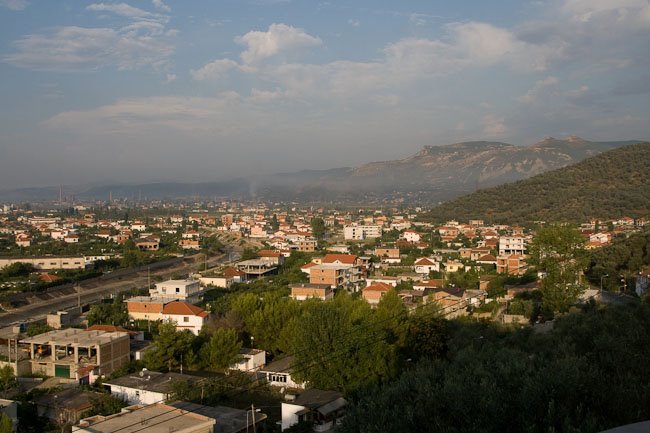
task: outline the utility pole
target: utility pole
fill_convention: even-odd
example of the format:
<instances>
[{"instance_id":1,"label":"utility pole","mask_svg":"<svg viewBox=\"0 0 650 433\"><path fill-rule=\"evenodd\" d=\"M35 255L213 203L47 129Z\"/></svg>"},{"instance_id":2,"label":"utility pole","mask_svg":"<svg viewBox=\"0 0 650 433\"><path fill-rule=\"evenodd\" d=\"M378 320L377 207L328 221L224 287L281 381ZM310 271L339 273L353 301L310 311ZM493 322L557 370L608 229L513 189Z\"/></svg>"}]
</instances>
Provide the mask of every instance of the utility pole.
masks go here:
<instances>
[{"instance_id":1,"label":"utility pole","mask_svg":"<svg viewBox=\"0 0 650 433\"><path fill-rule=\"evenodd\" d=\"M256 433L256 426L255 415L255 411L254 404L251 404L252 416L253 429L253 433Z\"/></svg>"}]
</instances>

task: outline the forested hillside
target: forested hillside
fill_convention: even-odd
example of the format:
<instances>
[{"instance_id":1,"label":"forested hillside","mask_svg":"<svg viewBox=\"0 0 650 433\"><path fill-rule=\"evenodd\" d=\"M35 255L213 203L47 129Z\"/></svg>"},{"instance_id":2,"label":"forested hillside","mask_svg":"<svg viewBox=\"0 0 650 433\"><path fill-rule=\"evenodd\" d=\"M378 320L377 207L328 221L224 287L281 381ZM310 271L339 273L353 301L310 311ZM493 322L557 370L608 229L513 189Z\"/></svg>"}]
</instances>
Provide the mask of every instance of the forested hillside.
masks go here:
<instances>
[{"instance_id":1,"label":"forested hillside","mask_svg":"<svg viewBox=\"0 0 650 433\"><path fill-rule=\"evenodd\" d=\"M650 143L646 142L615 149L593 157L571 166L544 173L528 179L479 191L442 204L424 216L425 220L440 222L451 219L466 220L473 218L481 218L489 222L520 223L540 220L547 221L568 221L579 222L594 217L606 219L624 216L637 217L650 215Z\"/></svg>"}]
</instances>

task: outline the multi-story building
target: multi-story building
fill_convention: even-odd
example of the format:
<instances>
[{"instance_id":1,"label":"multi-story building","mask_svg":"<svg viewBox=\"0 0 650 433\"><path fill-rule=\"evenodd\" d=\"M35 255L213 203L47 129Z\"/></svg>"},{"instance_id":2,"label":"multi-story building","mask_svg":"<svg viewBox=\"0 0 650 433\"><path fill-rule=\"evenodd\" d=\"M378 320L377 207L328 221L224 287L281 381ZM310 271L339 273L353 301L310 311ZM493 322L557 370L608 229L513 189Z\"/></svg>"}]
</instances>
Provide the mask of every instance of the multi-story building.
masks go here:
<instances>
[{"instance_id":1,"label":"multi-story building","mask_svg":"<svg viewBox=\"0 0 650 433\"><path fill-rule=\"evenodd\" d=\"M0 259L0 270L4 267L18 262L23 263L30 264L37 270L49 270L62 269L66 270L85 269L86 263L84 256L72 257L52 257L46 256L44 257L22 257L4 258Z\"/></svg>"},{"instance_id":2,"label":"multi-story building","mask_svg":"<svg viewBox=\"0 0 650 433\"><path fill-rule=\"evenodd\" d=\"M334 295L334 291L331 284L326 283L322 284L301 283L290 285L291 291L291 298L301 301L312 298L324 300L332 299Z\"/></svg>"},{"instance_id":3,"label":"multi-story building","mask_svg":"<svg viewBox=\"0 0 650 433\"><path fill-rule=\"evenodd\" d=\"M499 238L499 255L523 255L527 253L526 243L526 239L522 236L503 236Z\"/></svg>"},{"instance_id":4,"label":"multi-story building","mask_svg":"<svg viewBox=\"0 0 650 433\"><path fill-rule=\"evenodd\" d=\"M151 297L158 298L164 298L178 300L193 304L199 302L203 292L198 281L186 279L187 280L168 280L160 283L156 283L155 288L149 290Z\"/></svg>"},{"instance_id":5,"label":"multi-story building","mask_svg":"<svg viewBox=\"0 0 650 433\"><path fill-rule=\"evenodd\" d=\"M21 340L21 344L29 346L29 351L32 374L40 373L45 375L77 380L81 382L92 383L98 375L108 375L129 362L129 334L124 332L110 332L70 328L63 330L55 330Z\"/></svg>"},{"instance_id":6,"label":"multi-story building","mask_svg":"<svg viewBox=\"0 0 650 433\"><path fill-rule=\"evenodd\" d=\"M382 233L382 228L378 225L348 225L350 226L345 226L343 231L345 240L362 240L376 238L381 237Z\"/></svg>"},{"instance_id":7,"label":"multi-story building","mask_svg":"<svg viewBox=\"0 0 650 433\"><path fill-rule=\"evenodd\" d=\"M513 254L509 255L505 254L497 257L496 263L497 273L519 276L523 275L527 271L526 256L522 255Z\"/></svg>"}]
</instances>

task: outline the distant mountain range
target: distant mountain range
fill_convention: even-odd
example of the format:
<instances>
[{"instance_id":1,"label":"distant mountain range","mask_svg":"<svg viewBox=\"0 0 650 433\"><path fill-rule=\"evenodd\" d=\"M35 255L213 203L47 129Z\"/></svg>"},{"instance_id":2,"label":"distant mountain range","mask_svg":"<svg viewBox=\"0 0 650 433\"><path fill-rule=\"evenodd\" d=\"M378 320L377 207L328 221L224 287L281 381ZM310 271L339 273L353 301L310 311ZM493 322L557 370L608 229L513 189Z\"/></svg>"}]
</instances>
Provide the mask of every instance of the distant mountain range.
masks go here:
<instances>
[{"instance_id":1,"label":"distant mountain range","mask_svg":"<svg viewBox=\"0 0 650 433\"><path fill-rule=\"evenodd\" d=\"M479 189L527 178L551 170L573 164L593 155L640 141L593 142L573 136L564 139L547 138L531 146L520 146L498 142L479 141L459 143L441 146L426 146L419 152L405 159L370 163L354 168L339 168L327 170L307 170L299 172L241 178L223 182L187 183L174 182L133 185L109 185L85 189L77 187L74 191L76 199L107 199L111 193L114 198L148 198L219 197L242 198L262 197L268 199L309 201L346 200L356 201L370 195L393 195L419 193L434 203L454 198ZM26 201L53 200L58 197L58 187L0 190L0 201Z\"/></svg>"},{"instance_id":2,"label":"distant mountain range","mask_svg":"<svg viewBox=\"0 0 650 433\"><path fill-rule=\"evenodd\" d=\"M627 216L635 218L650 217L650 141L613 149L570 166L551 171L523 180L477 191L434 207L423 219L436 222L443 222L451 219L466 220L477 218L499 223L523 223L535 221L560 222L583 222L593 218L604 220Z\"/></svg>"}]
</instances>

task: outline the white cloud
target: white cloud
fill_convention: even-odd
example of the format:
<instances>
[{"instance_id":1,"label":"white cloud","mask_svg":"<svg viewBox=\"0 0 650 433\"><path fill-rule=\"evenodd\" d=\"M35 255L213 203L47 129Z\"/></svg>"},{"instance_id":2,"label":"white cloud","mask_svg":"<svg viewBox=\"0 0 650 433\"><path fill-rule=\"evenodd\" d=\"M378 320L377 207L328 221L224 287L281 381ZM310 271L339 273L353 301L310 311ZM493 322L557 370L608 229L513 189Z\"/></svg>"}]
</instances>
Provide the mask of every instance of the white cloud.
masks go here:
<instances>
[{"instance_id":1,"label":"white cloud","mask_svg":"<svg viewBox=\"0 0 650 433\"><path fill-rule=\"evenodd\" d=\"M191 70L190 72L193 78L198 81L221 78L228 72L232 70L237 70L243 72L254 72L255 68L246 65L242 65L233 60L223 58L225 59L218 59L205 65L197 70Z\"/></svg>"},{"instance_id":2,"label":"white cloud","mask_svg":"<svg viewBox=\"0 0 650 433\"><path fill-rule=\"evenodd\" d=\"M166 83L170 83L175 81L177 78L176 74L166 74L166 78L164 82Z\"/></svg>"},{"instance_id":3,"label":"white cloud","mask_svg":"<svg viewBox=\"0 0 650 433\"><path fill-rule=\"evenodd\" d=\"M541 97L547 92L549 88L556 87L559 83L559 79L554 76L549 76L542 80L536 81L532 88L524 95L517 98L518 101L527 104L532 104L536 103L539 99Z\"/></svg>"},{"instance_id":4,"label":"white cloud","mask_svg":"<svg viewBox=\"0 0 650 433\"><path fill-rule=\"evenodd\" d=\"M646 28L650 25L650 3L646 0L566 0L562 9L574 22L589 23L605 23L619 27L631 26Z\"/></svg>"},{"instance_id":5,"label":"white cloud","mask_svg":"<svg viewBox=\"0 0 650 433\"><path fill-rule=\"evenodd\" d=\"M69 26L56 28L46 33L26 35L12 44L18 51L4 56L3 60L15 66L37 70L56 70L60 71L93 70L105 67L115 67L119 70L137 69L146 66L161 67L168 63L170 57L174 51L173 45L164 37L155 38L157 31L150 28L135 28L131 26L116 29L110 28L89 28Z\"/></svg>"},{"instance_id":6,"label":"white cloud","mask_svg":"<svg viewBox=\"0 0 650 433\"><path fill-rule=\"evenodd\" d=\"M24 10L29 4L30 3L26 0L0 0L0 6L4 7L11 10L17 11Z\"/></svg>"},{"instance_id":7,"label":"white cloud","mask_svg":"<svg viewBox=\"0 0 650 433\"><path fill-rule=\"evenodd\" d=\"M348 22L348 24L354 27L359 27L361 24L360 20L356 19L349 19Z\"/></svg>"},{"instance_id":8,"label":"white cloud","mask_svg":"<svg viewBox=\"0 0 650 433\"><path fill-rule=\"evenodd\" d=\"M152 13L129 5L125 3L114 4L96 3L90 5L86 7L86 10L98 12L111 12L123 16L130 18L147 18L157 16Z\"/></svg>"},{"instance_id":9,"label":"white cloud","mask_svg":"<svg viewBox=\"0 0 650 433\"><path fill-rule=\"evenodd\" d=\"M152 5L153 3L154 7L165 12L171 12L171 7L170 7L167 5L161 0L152 0Z\"/></svg>"},{"instance_id":10,"label":"white cloud","mask_svg":"<svg viewBox=\"0 0 650 433\"><path fill-rule=\"evenodd\" d=\"M300 48L320 45L322 42L320 38L309 35L304 30L283 24L278 24L274 23L269 26L268 31L251 31L242 36L235 38L236 42L246 46L246 50L240 55L244 63L249 64L255 63L284 51Z\"/></svg>"},{"instance_id":11,"label":"white cloud","mask_svg":"<svg viewBox=\"0 0 650 433\"><path fill-rule=\"evenodd\" d=\"M487 114L489 115L484 116L482 123L482 133L484 137L489 138L501 138L505 136L509 131L509 130L505 123L505 119L502 117L498 117L492 114Z\"/></svg>"},{"instance_id":12,"label":"white cloud","mask_svg":"<svg viewBox=\"0 0 650 433\"><path fill-rule=\"evenodd\" d=\"M156 14L122 3L116 4L94 3L85 8L94 12L110 12L130 19L127 25L112 27L87 27L69 26L52 28L40 33L28 34L13 42L15 52L5 55L3 61L19 67L37 70L73 71L84 70L94 70L106 67L114 67L120 70L138 69L147 66L160 69L168 65L174 50L172 39L177 32L173 29L166 28L167 16Z\"/></svg>"}]
</instances>

